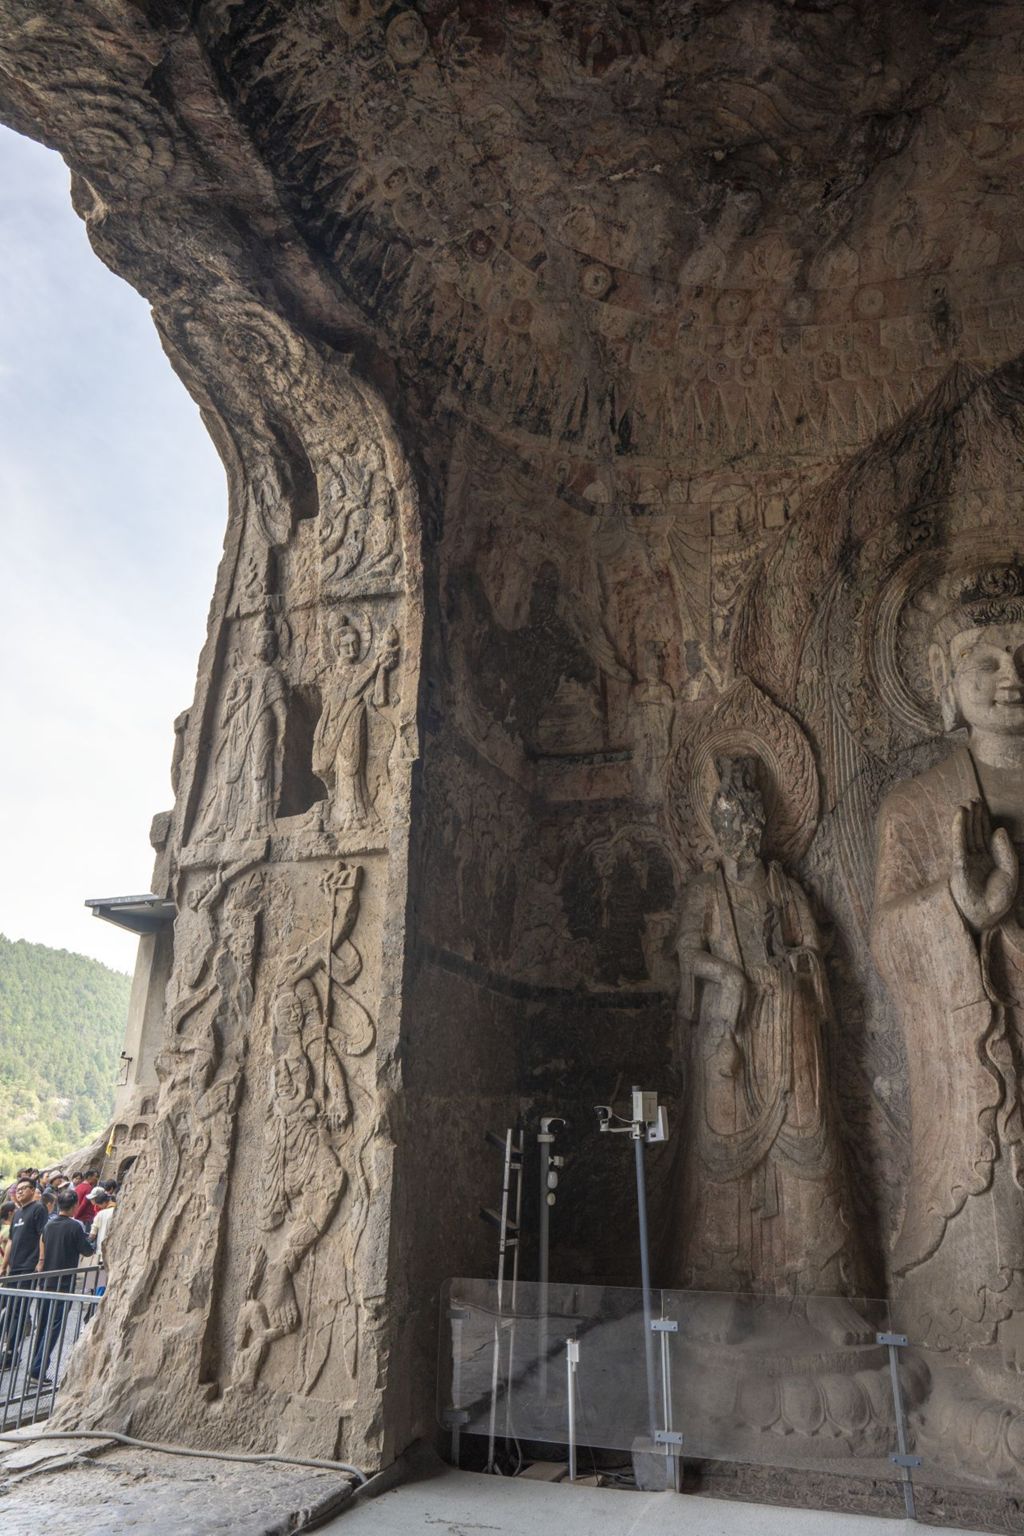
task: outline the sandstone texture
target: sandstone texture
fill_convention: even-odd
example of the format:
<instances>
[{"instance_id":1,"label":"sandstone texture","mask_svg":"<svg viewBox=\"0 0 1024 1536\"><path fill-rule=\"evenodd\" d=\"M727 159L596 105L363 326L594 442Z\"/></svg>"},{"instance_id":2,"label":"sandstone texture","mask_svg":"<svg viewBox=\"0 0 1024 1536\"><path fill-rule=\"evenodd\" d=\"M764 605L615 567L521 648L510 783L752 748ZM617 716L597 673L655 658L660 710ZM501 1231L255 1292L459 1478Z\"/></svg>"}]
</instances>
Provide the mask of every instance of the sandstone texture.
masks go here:
<instances>
[{"instance_id":1,"label":"sandstone texture","mask_svg":"<svg viewBox=\"0 0 1024 1536\"><path fill-rule=\"evenodd\" d=\"M200 1456L188 1459L109 1444L88 1446L81 1441L37 1443L35 1453L20 1451L4 1456L0 1465L0 1511L6 1536L31 1536L43 1525L56 1536L112 1536L116 1532L136 1530L152 1536L281 1536L318 1526L349 1503L352 1484L340 1474L272 1464L236 1464Z\"/></svg>"},{"instance_id":2,"label":"sandstone texture","mask_svg":"<svg viewBox=\"0 0 1024 1536\"><path fill-rule=\"evenodd\" d=\"M1017 5L958 0L421 1L347 0L0 0L0 118L62 152L96 253L146 295L169 359L199 404L228 471L228 528L194 698L174 726L173 809L154 818L155 893L175 903L175 923L142 940L133 1014L133 1071L114 1131L119 1155L141 1153L113 1256L116 1285L64 1397L66 1419L162 1438L345 1458L372 1470L433 1426L437 1291L448 1275L492 1273L495 1244L474 1213L495 1196L484 1131L559 1113L572 1121L573 1158L552 1223L552 1277L632 1285L638 1276L630 1171L591 1108L638 1083L660 1090L674 1132L648 1170L660 1284L895 1297L927 1353L911 1405L952 1475L1024 1489L1024 942L1017 849L1024 841L1024 498L1024 226L1020 194L1024 15ZM813 1440L831 1409L788 1421L775 1428Z\"/></svg>"}]
</instances>

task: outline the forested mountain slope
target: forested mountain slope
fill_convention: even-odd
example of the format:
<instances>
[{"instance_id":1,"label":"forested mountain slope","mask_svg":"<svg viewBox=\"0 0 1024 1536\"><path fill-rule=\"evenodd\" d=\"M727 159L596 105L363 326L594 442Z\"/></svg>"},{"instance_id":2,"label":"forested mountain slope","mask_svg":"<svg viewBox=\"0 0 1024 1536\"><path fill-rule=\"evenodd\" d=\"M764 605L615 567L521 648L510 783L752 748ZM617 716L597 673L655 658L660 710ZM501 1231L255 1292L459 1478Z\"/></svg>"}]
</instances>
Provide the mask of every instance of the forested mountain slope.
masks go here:
<instances>
[{"instance_id":1,"label":"forested mountain slope","mask_svg":"<svg viewBox=\"0 0 1024 1536\"><path fill-rule=\"evenodd\" d=\"M17 1167L28 1164L42 1167L91 1140L109 1121L130 992L130 978L86 956L0 936L0 1174L13 1174Z\"/></svg>"}]
</instances>

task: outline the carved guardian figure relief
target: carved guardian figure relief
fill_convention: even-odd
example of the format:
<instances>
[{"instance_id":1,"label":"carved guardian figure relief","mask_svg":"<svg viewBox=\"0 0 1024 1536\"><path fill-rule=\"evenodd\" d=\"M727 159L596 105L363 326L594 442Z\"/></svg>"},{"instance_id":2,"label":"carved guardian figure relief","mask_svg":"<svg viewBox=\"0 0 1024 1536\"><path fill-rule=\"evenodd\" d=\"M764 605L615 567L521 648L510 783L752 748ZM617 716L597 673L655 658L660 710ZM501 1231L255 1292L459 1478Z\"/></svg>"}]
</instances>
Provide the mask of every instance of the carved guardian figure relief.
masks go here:
<instances>
[{"instance_id":1,"label":"carved guardian figure relief","mask_svg":"<svg viewBox=\"0 0 1024 1536\"><path fill-rule=\"evenodd\" d=\"M361 970L361 959L350 938L358 914L359 867L331 872L321 881L331 912L329 928L282 960L271 996L269 1110L265 1133L265 1165L269 1173L260 1220L262 1231L253 1248L245 1302L236 1324L231 1386L248 1390L255 1385L270 1346L312 1321L315 1309L329 1310L333 1286L340 1282L336 1316L321 1324L319 1342L311 1329L300 1350L302 1392L313 1391L327 1358L326 1339L336 1325L344 1346L349 1375L355 1377L357 1326L351 1285L344 1266L334 1261L326 1282L316 1271L316 1250L346 1199L350 1184L361 1186L364 1177L357 1156L351 1091L342 1058L364 1055L374 1041L372 1021L346 988ZM346 1259L351 1264L359 1227L350 1217Z\"/></svg>"}]
</instances>

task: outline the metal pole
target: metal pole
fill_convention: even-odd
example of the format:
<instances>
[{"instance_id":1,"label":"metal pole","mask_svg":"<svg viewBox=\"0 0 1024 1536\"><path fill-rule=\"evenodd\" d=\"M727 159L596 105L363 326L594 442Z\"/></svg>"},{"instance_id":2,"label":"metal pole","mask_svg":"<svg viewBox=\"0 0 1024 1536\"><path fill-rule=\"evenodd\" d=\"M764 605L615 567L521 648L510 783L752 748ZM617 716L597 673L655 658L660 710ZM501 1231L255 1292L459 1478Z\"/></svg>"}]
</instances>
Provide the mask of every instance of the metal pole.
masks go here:
<instances>
[{"instance_id":1,"label":"metal pole","mask_svg":"<svg viewBox=\"0 0 1024 1536\"><path fill-rule=\"evenodd\" d=\"M514 1378L514 1362L521 1231L522 1226L523 1174L525 1155L525 1131L521 1131L518 1138L518 1145L513 1144L514 1157L511 1166L511 1172L516 1178L514 1207L515 1247L513 1257L510 1299L510 1315L507 1326L508 1338L508 1347L506 1383L505 1428L506 1442L512 1438L511 1412L512 1386Z\"/></svg>"},{"instance_id":2,"label":"metal pole","mask_svg":"<svg viewBox=\"0 0 1024 1536\"><path fill-rule=\"evenodd\" d=\"M654 1343L652 1326L653 1320L644 1154L645 1145L643 1127L634 1125L634 1138L643 1306L645 1363L650 1437L653 1445L657 1422Z\"/></svg>"},{"instance_id":3,"label":"metal pole","mask_svg":"<svg viewBox=\"0 0 1024 1536\"><path fill-rule=\"evenodd\" d=\"M495 1469L495 1458L497 1403L500 1370L507 1226L513 1132L511 1128L507 1131L504 1146L504 1163L502 1195L499 1225L499 1254L496 1293L496 1311L493 1336L491 1393L488 1432L488 1450L486 1470L492 1473Z\"/></svg>"},{"instance_id":4,"label":"metal pole","mask_svg":"<svg viewBox=\"0 0 1024 1536\"><path fill-rule=\"evenodd\" d=\"M544 1121L537 1139L540 1150L539 1195L540 1199L539 1230L538 1297L539 1328L538 1333L539 1389L542 1402L546 1401L548 1386L548 1293L550 1226L550 1208L548 1202L548 1174L550 1166L550 1147L553 1140L553 1134L544 1131Z\"/></svg>"},{"instance_id":5,"label":"metal pole","mask_svg":"<svg viewBox=\"0 0 1024 1536\"><path fill-rule=\"evenodd\" d=\"M567 1396L568 1412L568 1429L569 1481L575 1481L577 1472L576 1436L577 1436L575 1379L579 1358L579 1341L575 1338L568 1338L566 1343Z\"/></svg>"}]
</instances>

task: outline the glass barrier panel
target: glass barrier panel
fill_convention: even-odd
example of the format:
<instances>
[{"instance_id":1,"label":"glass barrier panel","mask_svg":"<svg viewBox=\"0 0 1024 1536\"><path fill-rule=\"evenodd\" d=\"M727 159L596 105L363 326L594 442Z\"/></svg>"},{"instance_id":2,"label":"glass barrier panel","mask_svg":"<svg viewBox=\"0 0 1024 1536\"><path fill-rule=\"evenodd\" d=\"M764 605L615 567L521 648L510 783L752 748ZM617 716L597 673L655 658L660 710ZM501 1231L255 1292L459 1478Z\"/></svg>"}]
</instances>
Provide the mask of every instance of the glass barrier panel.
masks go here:
<instances>
[{"instance_id":1,"label":"glass barrier panel","mask_svg":"<svg viewBox=\"0 0 1024 1536\"><path fill-rule=\"evenodd\" d=\"M681 1291L653 1291L651 1329L645 1329L642 1291L631 1288L519 1284L514 1297L507 1283L501 1308L495 1281L451 1280L443 1300L439 1416L443 1424L468 1434L567 1445L569 1436L571 1382L575 1441L581 1446L623 1451L652 1450L686 1459L750 1463L896 1481L902 1475L889 1459L898 1445L888 1350L877 1338L890 1327L887 1302L838 1298L776 1298Z\"/></svg>"},{"instance_id":2,"label":"glass barrier panel","mask_svg":"<svg viewBox=\"0 0 1024 1536\"><path fill-rule=\"evenodd\" d=\"M910 1472L916 1487L956 1490L1016 1500L1024 1499L1024 1372L1024 1352L1018 1357L1012 1336L1012 1319L966 1319L959 1310L936 1302L893 1301L893 1327L898 1336L908 1341L897 1349L899 1377L906 1415L908 1451L917 1463Z\"/></svg>"},{"instance_id":3,"label":"glass barrier panel","mask_svg":"<svg viewBox=\"0 0 1024 1536\"><path fill-rule=\"evenodd\" d=\"M497 1282L459 1279L450 1281L442 1298L442 1345L439 1378L439 1416L442 1424L466 1433L565 1445L569 1438L570 1379L578 1443L626 1451L648 1431L642 1294L639 1290L596 1286L519 1284L514 1295L506 1282L503 1307L498 1305Z\"/></svg>"},{"instance_id":4,"label":"glass barrier panel","mask_svg":"<svg viewBox=\"0 0 1024 1536\"><path fill-rule=\"evenodd\" d=\"M646 1451L696 1461L757 1465L892 1484L894 1504L913 1514L917 1497L927 1519L940 1490L948 1490L968 1510L972 1499L1024 1499L1024 1371L1014 1371L1015 1350L1002 1321L971 1323L936 1306L864 1299L773 1297L675 1290L651 1292L651 1328L647 1328L640 1289L574 1285L505 1284L500 1300L496 1281L455 1278L443 1295L438 1394L439 1418L450 1430L488 1438L491 1462L500 1446L525 1442L631 1452Z\"/></svg>"},{"instance_id":5,"label":"glass barrier panel","mask_svg":"<svg viewBox=\"0 0 1024 1536\"><path fill-rule=\"evenodd\" d=\"M877 1340L889 1327L888 1305L885 1301L828 1297L765 1297L741 1294L665 1291L660 1294L665 1317L677 1323L677 1332L663 1335L669 1362L673 1427L682 1434L681 1453L686 1459L717 1460L891 1480L897 1475L888 1457L896 1445L895 1418L887 1348Z\"/></svg>"}]
</instances>

